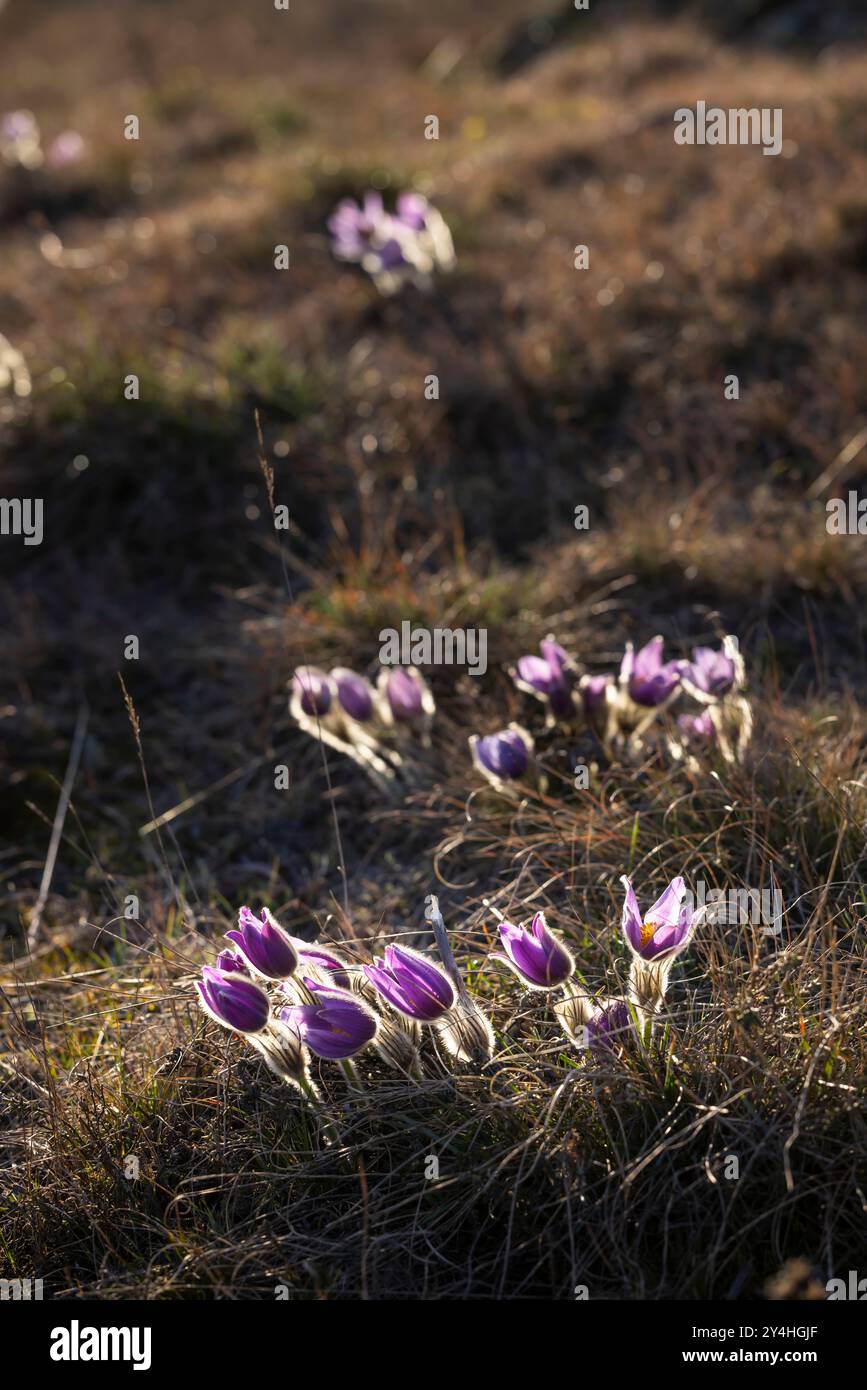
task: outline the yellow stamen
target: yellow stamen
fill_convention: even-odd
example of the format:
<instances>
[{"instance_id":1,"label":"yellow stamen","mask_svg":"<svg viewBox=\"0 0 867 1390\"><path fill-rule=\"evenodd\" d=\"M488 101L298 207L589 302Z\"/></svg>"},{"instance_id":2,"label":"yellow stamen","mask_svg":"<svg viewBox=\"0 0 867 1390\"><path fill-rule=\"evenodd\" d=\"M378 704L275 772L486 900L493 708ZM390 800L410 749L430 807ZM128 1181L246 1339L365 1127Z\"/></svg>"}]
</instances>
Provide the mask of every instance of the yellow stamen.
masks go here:
<instances>
[{"instance_id":1,"label":"yellow stamen","mask_svg":"<svg viewBox=\"0 0 867 1390\"><path fill-rule=\"evenodd\" d=\"M644 922L641 931L640 945L643 949L652 941L656 928L656 924L649 920Z\"/></svg>"}]
</instances>

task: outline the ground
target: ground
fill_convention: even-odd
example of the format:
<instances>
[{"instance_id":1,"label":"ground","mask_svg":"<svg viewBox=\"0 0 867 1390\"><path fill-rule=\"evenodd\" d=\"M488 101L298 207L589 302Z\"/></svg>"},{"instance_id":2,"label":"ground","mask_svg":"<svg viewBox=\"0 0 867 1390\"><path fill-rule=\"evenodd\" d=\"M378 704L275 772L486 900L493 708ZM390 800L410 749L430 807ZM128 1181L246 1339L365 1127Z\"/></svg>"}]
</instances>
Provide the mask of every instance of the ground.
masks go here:
<instances>
[{"instance_id":1,"label":"ground","mask_svg":"<svg viewBox=\"0 0 867 1390\"><path fill-rule=\"evenodd\" d=\"M828 534L826 501L857 489L864 472L867 284L867 62L856 6L759 5L763 19L714 25L710 7L593 5L589 16L529 1L293 5L68 3L44 9L12 0L0 13L4 109L33 110L47 140L72 127L87 140L84 160L64 170L0 174L0 331L16 353L18 389L0 373L3 496L45 498L44 543L0 536L2 860L0 907L0 1274L41 1277L54 1297L267 1297L502 1297L722 1298L766 1294L787 1269L819 1282L863 1264L864 1028L865 645L863 536ZM266 903L295 934L344 942L359 961L394 933L424 944L423 898L433 890L498 1037L497 1063L483 1072L437 1067L416 1087L372 1064L361 1096L324 1065L321 1079L341 1141L328 1146L315 1119L239 1042L202 1019L191 984L243 902ZM543 906L594 985L623 986L619 875L655 891L677 872L722 886L778 885L786 908L782 940L741 925L701 932L674 978L669 1028L647 1055L591 1067L560 1036L549 1010L484 961L496 933L485 898L523 917ZM757 727L744 765L681 768L653 756L635 768L605 758L586 735L546 732L506 669L550 631L592 672L614 669L625 642L663 633L673 654L736 632L746 659ZM321 752L288 718L287 681L301 660L376 670L380 630L403 622L487 629L489 672L479 679L445 666L429 673L439 713L412 792L388 802L351 763ZM458 267L434 287L383 299L362 273L331 258L325 221L339 197L423 189L451 225ZM517 805L478 790L466 739L517 719L535 726L549 787ZM671 113L696 101L783 109L783 149L675 147ZM84 739L52 874L43 872L76 727ZM272 528L263 455L292 526ZM586 752L592 785L576 790L570 768ZM127 115L139 116L139 141L123 138Z\"/></svg>"}]
</instances>

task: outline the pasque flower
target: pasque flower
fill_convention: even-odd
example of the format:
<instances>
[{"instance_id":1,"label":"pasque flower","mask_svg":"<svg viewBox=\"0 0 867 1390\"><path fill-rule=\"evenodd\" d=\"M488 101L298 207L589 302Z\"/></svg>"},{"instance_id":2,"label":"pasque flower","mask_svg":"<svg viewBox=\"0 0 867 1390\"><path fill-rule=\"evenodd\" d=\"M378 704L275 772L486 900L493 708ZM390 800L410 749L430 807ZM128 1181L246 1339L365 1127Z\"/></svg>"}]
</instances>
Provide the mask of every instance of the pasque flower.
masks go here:
<instances>
[{"instance_id":1,"label":"pasque flower","mask_svg":"<svg viewBox=\"0 0 867 1390\"><path fill-rule=\"evenodd\" d=\"M585 714L589 717L594 716L605 709L607 702L608 691L612 683L612 677L608 674L600 675L587 675L581 678L580 691Z\"/></svg>"},{"instance_id":2,"label":"pasque flower","mask_svg":"<svg viewBox=\"0 0 867 1390\"><path fill-rule=\"evenodd\" d=\"M226 933L226 937L234 943L246 963L258 974L270 980L285 979L292 975L298 964L298 954L290 936L276 921L267 908L263 908L259 920L247 906L240 908L238 928Z\"/></svg>"},{"instance_id":3,"label":"pasque flower","mask_svg":"<svg viewBox=\"0 0 867 1390\"><path fill-rule=\"evenodd\" d=\"M350 989L351 977L348 962L329 946L325 947L318 944L309 944L296 937L291 937L292 943L302 964L319 971L325 981L342 989Z\"/></svg>"},{"instance_id":4,"label":"pasque flower","mask_svg":"<svg viewBox=\"0 0 867 1390\"><path fill-rule=\"evenodd\" d=\"M378 1021L374 1012L355 995L339 988L324 986L314 979L306 977L304 982L314 995L316 1002L311 1005L298 1005L281 1009L280 1019L291 1028L297 1029L304 1044L319 1057L331 1060L344 1060L355 1055L373 1041L377 1033Z\"/></svg>"},{"instance_id":5,"label":"pasque flower","mask_svg":"<svg viewBox=\"0 0 867 1390\"><path fill-rule=\"evenodd\" d=\"M675 877L643 918L630 879L624 876L621 880L627 890L621 919L624 936L632 952L643 960L650 961L673 957L688 945L698 914L691 914L683 905L687 892L684 880L681 876Z\"/></svg>"},{"instance_id":6,"label":"pasque flower","mask_svg":"<svg viewBox=\"0 0 867 1390\"><path fill-rule=\"evenodd\" d=\"M398 196L395 213L388 212L379 193L371 191L366 194L360 204L351 199L342 200L328 221L334 255L339 259L360 263L384 294L394 292L407 280L413 280L423 288L428 286L434 271L450 269L454 263L454 248L450 232L441 214L420 194L408 192Z\"/></svg>"},{"instance_id":7,"label":"pasque flower","mask_svg":"<svg viewBox=\"0 0 867 1390\"><path fill-rule=\"evenodd\" d=\"M476 769L494 785L499 787L522 780L527 774L534 746L532 736L518 724L511 724L508 728L497 733L484 736L470 735L469 742L472 759Z\"/></svg>"},{"instance_id":8,"label":"pasque flower","mask_svg":"<svg viewBox=\"0 0 867 1390\"><path fill-rule=\"evenodd\" d=\"M331 708L334 693L331 680L325 672L315 667L310 666L296 668L292 682L293 700L297 701L301 712L308 717L325 716Z\"/></svg>"},{"instance_id":9,"label":"pasque flower","mask_svg":"<svg viewBox=\"0 0 867 1390\"><path fill-rule=\"evenodd\" d=\"M237 971L205 966L202 972L202 980L196 984L202 1006L212 1019L222 1026L244 1034L257 1033L264 1029L269 1019L270 1003L266 992L246 976Z\"/></svg>"},{"instance_id":10,"label":"pasque flower","mask_svg":"<svg viewBox=\"0 0 867 1390\"><path fill-rule=\"evenodd\" d=\"M420 717L425 711L425 686L418 672L413 668L398 668L390 669L384 668L380 678L388 706L395 721L399 723L408 723Z\"/></svg>"},{"instance_id":11,"label":"pasque flower","mask_svg":"<svg viewBox=\"0 0 867 1390\"><path fill-rule=\"evenodd\" d=\"M585 1046L598 1051L611 1051L634 1035L634 1026L628 1000L621 998L610 998L602 1001L595 1007L585 1026Z\"/></svg>"},{"instance_id":12,"label":"pasque flower","mask_svg":"<svg viewBox=\"0 0 867 1390\"><path fill-rule=\"evenodd\" d=\"M693 648L692 662L687 665L684 671L684 679L703 693L716 697L723 695L729 691L735 683L736 671L735 661L724 649L719 651L706 647Z\"/></svg>"},{"instance_id":13,"label":"pasque flower","mask_svg":"<svg viewBox=\"0 0 867 1390\"><path fill-rule=\"evenodd\" d=\"M220 969L226 972L236 972L244 975L248 975L247 967L243 958L235 950L225 949L219 952L216 961L216 968Z\"/></svg>"},{"instance_id":14,"label":"pasque flower","mask_svg":"<svg viewBox=\"0 0 867 1390\"><path fill-rule=\"evenodd\" d=\"M382 196L375 192L368 192L360 205L351 199L344 199L339 203L327 224L333 238L332 251L338 259L360 262L372 276L407 263L401 246L400 229L393 218L385 211Z\"/></svg>"},{"instance_id":15,"label":"pasque flower","mask_svg":"<svg viewBox=\"0 0 867 1390\"><path fill-rule=\"evenodd\" d=\"M365 976L392 1006L404 1014L422 1023L431 1023L440 1018L456 1004L456 991L444 971L420 954L406 947L387 946L383 959L375 959L373 964L363 966Z\"/></svg>"},{"instance_id":16,"label":"pasque flower","mask_svg":"<svg viewBox=\"0 0 867 1390\"><path fill-rule=\"evenodd\" d=\"M678 728L686 740L713 743L716 739L716 728L710 711L706 709L698 714L685 713L678 716L677 723Z\"/></svg>"},{"instance_id":17,"label":"pasque flower","mask_svg":"<svg viewBox=\"0 0 867 1390\"><path fill-rule=\"evenodd\" d=\"M677 875L643 918L630 880L625 875L622 879L626 892L622 916L622 930L633 957L629 978L629 995L643 1027L661 1007L667 988L671 966L676 956L687 947L704 909L693 912L685 902L687 891L683 878Z\"/></svg>"},{"instance_id":18,"label":"pasque flower","mask_svg":"<svg viewBox=\"0 0 867 1390\"><path fill-rule=\"evenodd\" d=\"M540 643L541 656L527 655L520 658L511 674L517 686L547 705L549 716L552 720L568 718L574 711L571 686L567 673L569 659L563 648L549 637Z\"/></svg>"},{"instance_id":19,"label":"pasque flower","mask_svg":"<svg viewBox=\"0 0 867 1390\"><path fill-rule=\"evenodd\" d=\"M621 688L635 704L648 708L657 708L665 704L676 691L687 663L682 661L663 662L664 642L662 636L656 636L636 653L631 643L627 644L621 665L619 677Z\"/></svg>"},{"instance_id":20,"label":"pasque flower","mask_svg":"<svg viewBox=\"0 0 867 1390\"><path fill-rule=\"evenodd\" d=\"M544 915L538 911L529 926L518 926L506 921L501 922L498 929L506 955L496 954L495 958L505 961L530 988L550 989L564 984L574 972L574 961L570 952L558 937L548 928Z\"/></svg>"},{"instance_id":21,"label":"pasque flower","mask_svg":"<svg viewBox=\"0 0 867 1390\"><path fill-rule=\"evenodd\" d=\"M350 669L338 667L330 671L330 678L336 691L338 702L342 713L350 719L359 723L366 723L373 718L375 710L375 692L370 682Z\"/></svg>"}]
</instances>

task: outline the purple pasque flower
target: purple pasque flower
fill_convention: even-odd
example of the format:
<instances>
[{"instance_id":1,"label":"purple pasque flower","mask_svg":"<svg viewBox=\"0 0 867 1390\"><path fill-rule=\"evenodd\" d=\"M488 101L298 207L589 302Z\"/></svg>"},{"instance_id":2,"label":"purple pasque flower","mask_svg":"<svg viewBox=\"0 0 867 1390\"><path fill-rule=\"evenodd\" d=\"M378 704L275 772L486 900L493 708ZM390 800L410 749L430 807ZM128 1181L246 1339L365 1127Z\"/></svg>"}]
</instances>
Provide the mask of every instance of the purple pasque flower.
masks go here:
<instances>
[{"instance_id":1,"label":"purple pasque flower","mask_svg":"<svg viewBox=\"0 0 867 1390\"><path fill-rule=\"evenodd\" d=\"M329 947L324 947L317 944L309 944L293 936L292 943L302 963L320 971L331 984L344 989L350 989L351 978L347 961Z\"/></svg>"},{"instance_id":2,"label":"purple pasque flower","mask_svg":"<svg viewBox=\"0 0 867 1390\"><path fill-rule=\"evenodd\" d=\"M387 232L389 220L385 211L381 194L371 191L366 194L360 204L349 197L340 201L326 224L333 237L332 250L339 259L360 260L370 246L374 238Z\"/></svg>"},{"instance_id":3,"label":"purple pasque flower","mask_svg":"<svg viewBox=\"0 0 867 1390\"><path fill-rule=\"evenodd\" d=\"M624 876L621 880L626 890L622 919L622 928L625 939L633 954L646 962L669 962L688 945L700 914L691 912L689 906L684 903L687 893L684 879L677 875L643 918L630 879Z\"/></svg>"},{"instance_id":4,"label":"purple pasque flower","mask_svg":"<svg viewBox=\"0 0 867 1390\"><path fill-rule=\"evenodd\" d=\"M243 1033L257 1033L264 1029L268 1021L270 1010L270 1002L264 990L245 975L236 971L204 966L202 973L202 981L196 983L201 1005L211 1018L222 1026Z\"/></svg>"},{"instance_id":5,"label":"purple pasque flower","mask_svg":"<svg viewBox=\"0 0 867 1390\"><path fill-rule=\"evenodd\" d=\"M279 1012L281 1021L298 1032L304 1044L318 1056L330 1060L344 1060L353 1056L373 1041L377 1034L378 1020L374 1012L356 996L342 989L325 986L311 978L305 976L304 983L316 998L316 1003L286 1007Z\"/></svg>"},{"instance_id":6,"label":"purple pasque flower","mask_svg":"<svg viewBox=\"0 0 867 1390\"><path fill-rule=\"evenodd\" d=\"M706 647L693 648L692 662L688 664L684 672L685 679L699 690L709 695L718 697L728 692L735 683L736 671L735 662L724 649L719 651Z\"/></svg>"},{"instance_id":7,"label":"purple pasque flower","mask_svg":"<svg viewBox=\"0 0 867 1390\"><path fill-rule=\"evenodd\" d=\"M533 748L533 738L518 725L513 724L498 733L480 737L475 735L470 736L469 741L473 763L480 772L495 784L519 780L525 776Z\"/></svg>"},{"instance_id":8,"label":"purple pasque flower","mask_svg":"<svg viewBox=\"0 0 867 1390\"><path fill-rule=\"evenodd\" d=\"M549 989L563 984L573 975L574 963L572 955L559 938L548 927L543 913L537 912L529 927L514 925L504 920L500 923L498 929L506 954L494 957L506 961L530 988Z\"/></svg>"},{"instance_id":9,"label":"purple pasque flower","mask_svg":"<svg viewBox=\"0 0 867 1390\"><path fill-rule=\"evenodd\" d=\"M569 659L563 648L549 637L540 643L541 656L527 655L520 658L512 674L515 685L548 704L550 715L557 719L567 718L573 711L571 685L566 673L569 665Z\"/></svg>"},{"instance_id":10,"label":"purple pasque flower","mask_svg":"<svg viewBox=\"0 0 867 1390\"><path fill-rule=\"evenodd\" d=\"M427 225L430 208L427 198L415 192L406 192L399 195L396 202L396 212L397 220L415 232L424 230Z\"/></svg>"},{"instance_id":11,"label":"purple pasque flower","mask_svg":"<svg viewBox=\"0 0 867 1390\"><path fill-rule=\"evenodd\" d=\"M585 1026L585 1045L596 1050L612 1050L627 1040L634 1031L633 1020L628 1001L621 998L612 998L603 1001L597 1006Z\"/></svg>"},{"instance_id":12,"label":"purple pasque flower","mask_svg":"<svg viewBox=\"0 0 867 1390\"><path fill-rule=\"evenodd\" d=\"M584 713L589 718L605 710L608 698L608 691L613 682L612 676L608 674L588 675L583 677L580 683L580 689Z\"/></svg>"},{"instance_id":13,"label":"purple pasque flower","mask_svg":"<svg viewBox=\"0 0 867 1390\"><path fill-rule=\"evenodd\" d=\"M332 682L327 674L318 668L310 666L303 666L296 669L292 679L293 699L297 701L302 713L311 718L326 715L331 707L333 698Z\"/></svg>"},{"instance_id":14,"label":"purple pasque flower","mask_svg":"<svg viewBox=\"0 0 867 1390\"><path fill-rule=\"evenodd\" d=\"M336 691L338 703L343 714L355 722L364 723L372 719L375 708L375 693L371 684L367 679L347 668L337 667L330 672L330 678Z\"/></svg>"},{"instance_id":15,"label":"purple pasque flower","mask_svg":"<svg viewBox=\"0 0 867 1390\"><path fill-rule=\"evenodd\" d=\"M229 973L234 972L246 975L249 973L246 965L242 957L235 950L224 949L219 952L216 961L216 968L217 968Z\"/></svg>"},{"instance_id":16,"label":"purple pasque flower","mask_svg":"<svg viewBox=\"0 0 867 1390\"><path fill-rule=\"evenodd\" d=\"M422 1023L432 1023L453 1008L456 1002L455 988L443 970L417 952L405 947L387 946L383 959L375 959L372 965L365 965L363 969L365 976L396 1010Z\"/></svg>"},{"instance_id":17,"label":"purple pasque flower","mask_svg":"<svg viewBox=\"0 0 867 1390\"><path fill-rule=\"evenodd\" d=\"M384 667L380 670L379 685L387 703L388 710L397 724L408 724L434 712L433 701L425 681L416 668Z\"/></svg>"},{"instance_id":18,"label":"purple pasque flower","mask_svg":"<svg viewBox=\"0 0 867 1390\"><path fill-rule=\"evenodd\" d=\"M716 741L717 732L710 710L705 710L698 714L683 713L677 719L678 728L687 740L712 743Z\"/></svg>"},{"instance_id":19,"label":"purple pasque flower","mask_svg":"<svg viewBox=\"0 0 867 1390\"><path fill-rule=\"evenodd\" d=\"M410 264L404 252L404 238L409 228L385 211L381 194L368 191L360 205L351 199L341 200L327 224L333 238L331 251L339 259L361 263L364 269L374 277Z\"/></svg>"},{"instance_id":20,"label":"purple pasque flower","mask_svg":"<svg viewBox=\"0 0 867 1390\"><path fill-rule=\"evenodd\" d=\"M663 662L663 650L664 642L662 636L656 636L635 654L631 643L627 644L620 668L620 684L636 704L650 708L656 708L666 703L678 687L684 670L688 663L681 661Z\"/></svg>"},{"instance_id":21,"label":"purple pasque flower","mask_svg":"<svg viewBox=\"0 0 867 1390\"><path fill-rule=\"evenodd\" d=\"M238 928L226 933L226 937L235 944L246 963L258 974L269 980L286 979L294 973L298 964L298 954L290 936L276 921L268 909L263 907L259 920L248 907L244 906L239 911Z\"/></svg>"}]
</instances>

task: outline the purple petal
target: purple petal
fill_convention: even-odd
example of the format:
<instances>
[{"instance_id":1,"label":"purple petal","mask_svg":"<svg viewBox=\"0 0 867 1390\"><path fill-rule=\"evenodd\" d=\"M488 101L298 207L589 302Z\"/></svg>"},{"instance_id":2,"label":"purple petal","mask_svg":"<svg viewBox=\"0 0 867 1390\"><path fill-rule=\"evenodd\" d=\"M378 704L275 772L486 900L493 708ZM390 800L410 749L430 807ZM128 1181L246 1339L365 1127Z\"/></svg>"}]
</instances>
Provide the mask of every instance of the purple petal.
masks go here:
<instances>
[{"instance_id":1,"label":"purple petal","mask_svg":"<svg viewBox=\"0 0 867 1390\"><path fill-rule=\"evenodd\" d=\"M637 953L641 951L642 927L642 919L637 899L630 880L625 877L626 892L622 915L622 930L627 941Z\"/></svg>"}]
</instances>

